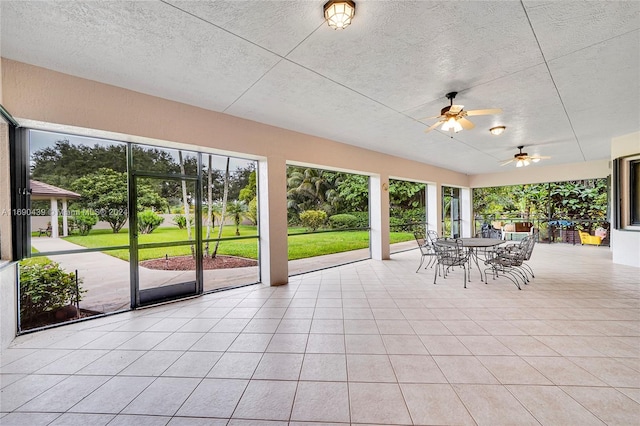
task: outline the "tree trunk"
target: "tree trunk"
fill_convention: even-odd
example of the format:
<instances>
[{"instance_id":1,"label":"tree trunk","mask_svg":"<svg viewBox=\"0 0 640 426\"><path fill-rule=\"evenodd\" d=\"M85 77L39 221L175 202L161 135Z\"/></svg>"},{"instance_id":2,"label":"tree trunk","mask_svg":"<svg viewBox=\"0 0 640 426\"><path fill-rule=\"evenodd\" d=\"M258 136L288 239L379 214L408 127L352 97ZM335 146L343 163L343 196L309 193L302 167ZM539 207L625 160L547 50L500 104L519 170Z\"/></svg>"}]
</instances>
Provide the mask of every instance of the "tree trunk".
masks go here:
<instances>
[{"instance_id":1,"label":"tree trunk","mask_svg":"<svg viewBox=\"0 0 640 426\"><path fill-rule=\"evenodd\" d=\"M192 239L190 217L190 209L188 200L187 195L186 181L182 178L181 182L184 211L186 219L187 239L190 240ZM185 170L182 151L178 150L180 170L182 175L186 175ZM195 257L195 250L193 245L191 245L192 256Z\"/></svg>"},{"instance_id":2,"label":"tree trunk","mask_svg":"<svg viewBox=\"0 0 640 426\"><path fill-rule=\"evenodd\" d=\"M217 252L219 247L220 237L221 239L224 224L227 205L228 192L229 188L230 172L229 174L230 159L231 158L227 157L225 173L224 187L223 194L223 203L222 207L221 218L219 224L218 240L216 241L216 245L213 253L211 258L216 258Z\"/></svg>"},{"instance_id":3,"label":"tree trunk","mask_svg":"<svg viewBox=\"0 0 640 426\"><path fill-rule=\"evenodd\" d=\"M212 220L213 216L212 193L212 156L208 154L208 169L207 192L207 219L206 240L210 239L211 229L213 224ZM205 250L205 256L209 257L209 243L207 240Z\"/></svg>"}]
</instances>

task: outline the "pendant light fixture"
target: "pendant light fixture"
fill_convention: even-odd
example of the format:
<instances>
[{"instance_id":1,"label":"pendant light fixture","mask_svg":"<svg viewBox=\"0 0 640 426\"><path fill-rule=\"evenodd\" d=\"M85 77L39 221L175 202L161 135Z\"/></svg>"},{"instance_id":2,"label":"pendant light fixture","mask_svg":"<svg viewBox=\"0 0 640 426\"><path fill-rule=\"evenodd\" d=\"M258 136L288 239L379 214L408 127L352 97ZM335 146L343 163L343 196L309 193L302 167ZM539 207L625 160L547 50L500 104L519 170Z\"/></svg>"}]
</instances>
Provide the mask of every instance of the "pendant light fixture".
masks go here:
<instances>
[{"instance_id":1,"label":"pendant light fixture","mask_svg":"<svg viewBox=\"0 0 640 426\"><path fill-rule=\"evenodd\" d=\"M331 0L324 4L324 16L329 26L335 29L343 29L350 25L355 12L355 3L350 0Z\"/></svg>"}]
</instances>

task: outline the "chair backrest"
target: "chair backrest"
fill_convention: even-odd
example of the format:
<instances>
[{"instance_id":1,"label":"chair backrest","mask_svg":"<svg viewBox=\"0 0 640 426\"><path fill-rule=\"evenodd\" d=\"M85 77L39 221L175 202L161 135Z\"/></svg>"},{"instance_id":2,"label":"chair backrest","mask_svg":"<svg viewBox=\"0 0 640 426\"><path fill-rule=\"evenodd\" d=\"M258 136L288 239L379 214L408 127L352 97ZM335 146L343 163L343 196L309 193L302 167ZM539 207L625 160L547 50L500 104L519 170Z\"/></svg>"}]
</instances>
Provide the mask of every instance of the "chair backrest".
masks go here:
<instances>
[{"instance_id":1,"label":"chair backrest","mask_svg":"<svg viewBox=\"0 0 640 426\"><path fill-rule=\"evenodd\" d=\"M468 254L464 249L462 241L458 239L453 239L439 238L434 242L433 246L439 261L443 263L450 263L452 262L457 263L466 261Z\"/></svg>"},{"instance_id":2,"label":"chair backrest","mask_svg":"<svg viewBox=\"0 0 640 426\"><path fill-rule=\"evenodd\" d=\"M433 245L434 242L438 239L438 235L436 231L430 230L428 230L427 233L427 237L430 244Z\"/></svg>"},{"instance_id":3,"label":"chair backrest","mask_svg":"<svg viewBox=\"0 0 640 426\"><path fill-rule=\"evenodd\" d=\"M526 238L528 238L528 243L526 248L525 251L523 260L529 260L532 254L532 252L536 243L537 235L533 235Z\"/></svg>"},{"instance_id":4,"label":"chair backrest","mask_svg":"<svg viewBox=\"0 0 640 426\"><path fill-rule=\"evenodd\" d=\"M420 231L414 231L414 237L422 254L425 255L432 252L430 252L431 248L431 244L429 242L426 238L424 232Z\"/></svg>"}]
</instances>

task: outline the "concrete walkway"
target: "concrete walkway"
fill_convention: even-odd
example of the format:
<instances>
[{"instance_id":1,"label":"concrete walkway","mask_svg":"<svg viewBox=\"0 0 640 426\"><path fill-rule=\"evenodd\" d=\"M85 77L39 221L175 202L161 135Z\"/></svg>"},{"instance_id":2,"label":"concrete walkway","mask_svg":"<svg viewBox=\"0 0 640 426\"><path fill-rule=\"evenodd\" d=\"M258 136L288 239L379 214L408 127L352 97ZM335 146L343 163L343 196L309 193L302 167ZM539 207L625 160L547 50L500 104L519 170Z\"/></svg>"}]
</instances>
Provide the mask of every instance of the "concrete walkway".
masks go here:
<instances>
[{"instance_id":1,"label":"concrete walkway","mask_svg":"<svg viewBox=\"0 0 640 426\"><path fill-rule=\"evenodd\" d=\"M130 263L102 252L91 252L87 253L54 255L46 256L58 263L68 272L78 270L78 276L82 281L82 286L86 291L80 304L81 308L101 312L111 312L128 308L130 304ZM362 249L347 252L296 260L289 262L289 275L294 275L370 258L369 249ZM213 270L204 270L204 290L209 291L224 287L255 283L260 279L258 266L242 268ZM170 271L156 270L139 267L140 287L142 289L195 280L195 271ZM31 245L40 252L47 252L69 250L80 250L86 248L60 238L34 237ZM415 247L415 241L393 244L392 251L400 251Z\"/></svg>"}]
</instances>

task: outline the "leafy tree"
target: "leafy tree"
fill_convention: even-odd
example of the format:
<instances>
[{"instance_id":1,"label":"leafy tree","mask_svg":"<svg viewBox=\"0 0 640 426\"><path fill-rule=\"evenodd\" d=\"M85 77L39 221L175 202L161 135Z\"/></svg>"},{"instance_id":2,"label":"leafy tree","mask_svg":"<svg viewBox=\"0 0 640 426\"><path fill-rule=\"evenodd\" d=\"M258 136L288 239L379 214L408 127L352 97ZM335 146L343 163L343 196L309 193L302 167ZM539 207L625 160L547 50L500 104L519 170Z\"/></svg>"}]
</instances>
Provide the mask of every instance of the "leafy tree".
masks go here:
<instances>
[{"instance_id":1,"label":"leafy tree","mask_svg":"<svg viewBox=\"0 0 640 426\"><path fill-rule=\"evenodd\" d=\"M362 175L344 173L340 173L336 180L337 182L336 188L339 202L335 203L339 206L339 211L359 212L368 211L369 201L369 177Z\"/></svg>"},{"instance_id":2,"label":"leafy tree","mask_svg":"<svg viewBox=\"0 0 640 426\"><path fill-rule=\"evenodd\" d=\"M75 180L71 186L73 190L82 195L81 204L95 212L100 220L109 223L114 233L118 233L128 219L127 174L105 168L101 168L94 172ZM139 181L137 197L138 209L153 208L163 211L167 206L166 201L162 198L147 184Z\"/></svg>"}]
</instances>

